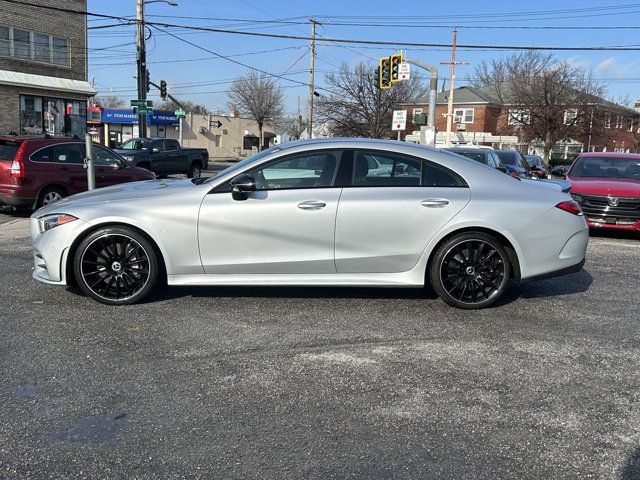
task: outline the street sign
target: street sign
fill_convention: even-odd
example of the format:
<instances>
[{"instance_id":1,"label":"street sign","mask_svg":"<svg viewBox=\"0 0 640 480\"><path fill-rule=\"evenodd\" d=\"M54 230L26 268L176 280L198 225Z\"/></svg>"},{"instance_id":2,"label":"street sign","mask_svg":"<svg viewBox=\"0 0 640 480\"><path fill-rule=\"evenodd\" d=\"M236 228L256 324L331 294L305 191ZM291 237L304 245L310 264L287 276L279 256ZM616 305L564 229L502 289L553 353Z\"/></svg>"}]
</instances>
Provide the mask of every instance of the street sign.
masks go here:
<instances>
[{"instance_id":1,"label":"street sign","mask_svg":"<svg viewBox=\"0 0 640 480\"><path fill-rule=\"evenodd\" d=\"M399 71L398 76L400 81L404 80L408 80L410 77L410 64L408 63L401 63L399 66Z\"/></svg>"},{"instance_id":2,"label":"street sign","mask_svg":"<svg viewBox=\"0 0 640 480\"><path fill-rule=\"evenodd\" d=\"M185 111L181 109L176 109L174 113L177 117L182 118L186 117L186 113Z\"/></svg>"},{"instance_id":3,"label":"street sign","mask_svg":"<svg viewBox=\"0 0 640 480\"><path fill-rule=\"evenodd\" d=\"M217 120L213 121L210 121L210 124L209 124L211 128L219 128L223 125L221 121Z\"/></svg>"},{"instance_id":4,"label":"street sign","mask_svg":"<svg viewBox=\"0 0 640 480\"><path fill-rule=\"evenodd\" d=\"M139 115L149 115L153 114L154 111L153 108L144 106L146 107L136 107L135 110L134 114L135 113Z\"/></svg>"},{"instance_id":5,"label":"street sign","mask_svg":"<svg viewBox=\"0 0 640 480\"><path fill-rule=\"evenodd\" d=\"M146 100L136 99L138 100L132 100L130 101L130 105L133 107L137 107L146 108L148 105L148 101Z\"/></svg>"},{"instance_id":6,"label":"street sign","mask_svg":"<svg viewBox=\"0 0 640 480\"><path fill-rule=\"evenodd\" d=\"M405 130L406 126L407 110L397 110L393 111L393 115L392 128L393 131L398 131Z\"/></svg>"}]
</instances>

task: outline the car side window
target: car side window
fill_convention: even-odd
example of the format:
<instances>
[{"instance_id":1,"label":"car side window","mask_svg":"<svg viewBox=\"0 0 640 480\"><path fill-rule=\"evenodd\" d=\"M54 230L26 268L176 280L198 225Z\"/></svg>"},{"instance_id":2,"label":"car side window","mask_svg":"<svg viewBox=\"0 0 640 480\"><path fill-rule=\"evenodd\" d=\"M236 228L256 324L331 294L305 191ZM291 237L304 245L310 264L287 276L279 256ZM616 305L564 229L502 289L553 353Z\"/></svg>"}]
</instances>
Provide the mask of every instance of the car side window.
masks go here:
<instances>
[{"instance_id":1,"label":"car side window","mask_svg":"<svg viewBox=\"0 0 640 480\"><path fill-rule=\"evenodd\" d=\"M116 154L105 148L94 144L93 150L94 160L95 165L104 166L114 166L118 165L123 161Z\"/></svg>"},{"instance_id":2,"label":"car side window","mask_svg":"<svg viewBox=\"0 0 640 480\"><path fill-rule=\"evenodd\" d=\"M352 186L389 186L393 187L400 186L420 186L421 182L421 161L419 160L388 152L359 151L355 153L354 169L352 181Z\"/></svg>"},{"instance_id":3,"label":"car side window","mask_svg":"<svg viewBox=\"0 0 640 480\"><path fill-rule=\"evenodd\" d=\"M257 190L267 190L313 188L332 187L340 156L338 151L316 151L290 156L260 168L247 172L255 178Z\"/></svg>"},{"instance_id":4,"label":"car side window","mask_svg":"<svg viewBox=\"0 0 640 480\"><path fill-rule=\"evenodd\" d=\"M468 186L464 179L454 172L449 169L433 163L425 161L423 167L423 180L422 185L429 187L466 187Z\"/></svg>"},{"instance_id":5,"label":"car side window","mask_svg":"<svg viewBox=\"0 0 640 480\"><path fill-rule=\"evenodd\" d=\"M81 144L59 144L53 146L54 154L54 161L59 164L84 164L84 151Z\"/></svg>"},{"instance_id":6,"label":"car side window","mask_svg":"<svg viewBox=\"0 0 640 480\"><path fill-rule=\"evenodd\" d=\"M157 152L161 152L165 151L165 145L163 140L156 140L158 141L153 141L151 144L151 151L152 153Z\"/></svg>"},{"instance_id":7,"label":"car side window","mask_svg":"<svg viewBox=\"0 0 640 480\"><path fill-rule=\"evenodd\" d=\"M55 155L54 154L54 146L48 146L50 147L43 148L34 152L30 157L31 162L54 162Z\"/></svg>"},{"instance_id":8,"label":"car side window","mask_svg":"<svg viewBox=\"0 0 640 480\"><path fill-rule=\"evenodd\" d=\"M178 150L179 148L179 143L175 140L165 140L165 144L166 148L167 151Z\"/></svg>"}]
</instances>

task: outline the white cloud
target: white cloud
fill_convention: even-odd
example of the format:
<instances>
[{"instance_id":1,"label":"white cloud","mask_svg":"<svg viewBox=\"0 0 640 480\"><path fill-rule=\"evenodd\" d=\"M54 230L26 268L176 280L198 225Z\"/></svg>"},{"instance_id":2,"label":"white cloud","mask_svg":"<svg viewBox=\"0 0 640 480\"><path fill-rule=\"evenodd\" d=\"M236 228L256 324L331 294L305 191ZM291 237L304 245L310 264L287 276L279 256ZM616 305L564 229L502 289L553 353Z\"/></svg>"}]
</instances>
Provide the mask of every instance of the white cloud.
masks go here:
<instances>
[{"instance_id":1,"label":"white cloud","mask_svg":"<svg viewBox=\"0 0 640 480\"><path fill-rule=\"evenodd\" d=\"M593 71L600 75L605 75L608 77L618 77L627 76L640 73L640 59L633 60L627 63L620 63L616 57L609 57L598 64Z\"/></svg>"}]
</instances>

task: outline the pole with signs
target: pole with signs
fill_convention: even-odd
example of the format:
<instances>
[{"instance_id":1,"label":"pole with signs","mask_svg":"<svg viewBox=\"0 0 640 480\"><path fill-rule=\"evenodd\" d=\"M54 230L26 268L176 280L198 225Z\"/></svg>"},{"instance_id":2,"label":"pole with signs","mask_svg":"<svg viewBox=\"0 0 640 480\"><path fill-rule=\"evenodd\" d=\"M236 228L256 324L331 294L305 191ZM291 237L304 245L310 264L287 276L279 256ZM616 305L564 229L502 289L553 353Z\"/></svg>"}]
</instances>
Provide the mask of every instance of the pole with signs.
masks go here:
<instances>
[{"instance_id":1,"label":"pole with signs","mask_svg":"<svg viewBox=\"0 0 640 480\"><path fill-rule=\"evenodd\" d=\"M392 127L392 131L398 131L397 138L399 142L401 138L401 131L405 130L406 126L407 110L394 110L393 113Z\"/></svg>"},{"instance_id":2,"label":"pole with signs","mask_svg":"<svg viewBox=\"0 0 640 480\"><path fill-rule=\"evenodd\" d=\"M95 189L95 173L93 157L93 141L91 136L88 132L85 136L85 142L86 158L85 162L87 170L87 178L88 190L92 190Z\"/></svg>"}]
</instances>

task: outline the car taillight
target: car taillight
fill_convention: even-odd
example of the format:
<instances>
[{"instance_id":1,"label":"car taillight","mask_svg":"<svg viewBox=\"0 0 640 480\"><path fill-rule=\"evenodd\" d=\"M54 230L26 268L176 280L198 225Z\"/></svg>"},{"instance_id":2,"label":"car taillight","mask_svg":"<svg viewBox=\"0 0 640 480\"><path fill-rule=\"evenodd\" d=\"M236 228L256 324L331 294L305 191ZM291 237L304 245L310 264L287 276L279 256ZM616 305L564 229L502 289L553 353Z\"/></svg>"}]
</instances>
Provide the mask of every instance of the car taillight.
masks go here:
<instances>
[{"instance_id":1,"label":"car taillight","mask_svg":"<svg viewBox=\"0 0 640 480\"><path fill-rule=\"evenodd\" d=\"M512 176L516 178L519 178L519 173L516 171L515 171L511 173L511 177Z\"/></svg>"},{"instance_id":2,"label":"car taillight","mask_svg":"<svg viewBox=\"0 0 640 480\"><path fill-rule=\"evenodd\" d=\"M572 200L568 201L561 202L556 205L556 208L558 208L572 214L582 216L583 212L580 206L577 202Z\"/></svg>"},{"instance_id":3,"label":"car taillight","mask_svg":"<svg viewBox=\"0 0 640 480\"><path fill-rule=\"evenodd\" d=\"M26 142L22 142L16 153L11 165L10 170L10 176L14 178L21 178L25 177L25 173L23 161L24 152L26 148Z\"/></svg>"}]
</instances>

